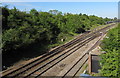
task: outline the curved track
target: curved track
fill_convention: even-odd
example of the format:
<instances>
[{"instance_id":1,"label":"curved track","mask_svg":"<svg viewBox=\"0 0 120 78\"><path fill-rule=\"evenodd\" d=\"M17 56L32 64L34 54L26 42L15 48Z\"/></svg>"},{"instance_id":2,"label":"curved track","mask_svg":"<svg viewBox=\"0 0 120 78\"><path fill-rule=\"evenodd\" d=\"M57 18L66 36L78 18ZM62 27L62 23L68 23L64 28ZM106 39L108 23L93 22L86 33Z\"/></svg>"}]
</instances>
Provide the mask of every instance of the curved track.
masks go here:
<instances>
[{"instance_id":1,"label":"curved track","mask_svg":"<svg viewBox=\"0 0 120 78\"><path fill-rule=\"evenodd\" d=\"M99 30L88 33L86 33L82 35L71 41L70 42L58 47L50 52L45 54L41 57L29 63L17 68L7 72L4 72L2 77L15 77L13 78L20 76L28 77L37 72L37 71L41 72L35 77L39 77L42 74L46 72L46 71L50 69L62 60L67 57L73 53L81 47L85 45L87 43L99 36L101 36L101 35L100 31L101 32L105 31L104 32L108 29L114 25L115 24L108 26L104 28L100 29ZM85 56L86 56L86 52L85 54L81 59ZM47 61L46 62L46 63L43 62ZM87 57L86 60L87 62ZM54 57L55 55L55 59Z\"/></svg>"}]
</instances>

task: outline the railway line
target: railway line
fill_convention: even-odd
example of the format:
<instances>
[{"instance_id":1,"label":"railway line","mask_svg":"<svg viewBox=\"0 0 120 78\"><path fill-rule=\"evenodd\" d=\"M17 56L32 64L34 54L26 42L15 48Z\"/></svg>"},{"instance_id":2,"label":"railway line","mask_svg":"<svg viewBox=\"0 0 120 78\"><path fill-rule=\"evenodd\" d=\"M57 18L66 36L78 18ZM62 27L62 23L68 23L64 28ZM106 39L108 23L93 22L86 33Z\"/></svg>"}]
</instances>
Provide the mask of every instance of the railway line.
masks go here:
<instances>
[{"instance_id":1,"label":"railway line","mask_svg":"<svg viewBox=\"0 0 120 78\"><path fill-rule=\"evenodd\" d=\"M83 43L80 43L74 47L65 52L66 52L58 56L59 56L47 63L48 63L40 67L40 68L38 68L38 69L30 73L27 73L28 74L27 77L31 75L32 76L31 74L34 74L37 71L39 72L39 75L37 76L42 75L44 72L48 71L51 68L56 65L56 64L65 59L66 57L70 56L72 54L81 47L90 41L89 41L96 37L92 37L84 41ZM79 46L78 48L77 46ZM76 48L77 47L77 48ZM40 70L41 69L41 70ZM39 70L39 71L38 71ZM38 73L37 74L38 74ZM26 76L25 76L26 77Z\"/></svg>"},{"instance_id":2,"label":"railway line","mask_svg":"<svg viewBox=\"0 0 120 78\"><path fill-rule=\"evenodd\" d=\"M65 49L66 49L75 44L78 42L78 39L79 38L82 38L80 39L79 40L80 41L82 41L83 38L80 37L82 37L87 34L89 33L83 33L85 34L81 35L78 37L70 42L58 47L50 52L49 52L45 54L41 57L29 63L24 65L25 66L21 66L12 70L7 71L3 72L3 74L1 75L5 76L17 71L20 69L25 67L39 60L43 60L40 62L42 62L49 58L59 53ZM77 41L77 42L76 43L76 41ZM69 45L70 45L70 46L69 47ZM43 59L44 57L44 60Z\"/></svg>"},{"instance_id":3,"label":"railway line","mask_svg":"<svg viewBox=\"0 0 120 78\"><path fill-rule=\"evenodd\" d=\"M103 34L100 39L86 52L81 55L75 64L72 65L71 68L68 69L67 72L63 73L65 74L61 74L62 76L62 78L66 78L64 77L69 76L75 77L76 75L84 65L85 64L87 63L89 58L89 54L88 53L101 43L100 42L100 41L103 36ZM103 33L106 34L106 32Z\"/></svg>"},{"instance_id":4,"label":"railway line","mask_svg":"<svg viewBox=\"0 0 120 78\"><path fill-rule=\"evenodd\" d=\"M106 33L107 31L106 30L113 26L114 26L114 24L109 26L108 26L104 28L100 29L99 30L87 33L84 34L71 41L70 42L63 45L59 47L58 47L52 51L48 53L47 53L41 57L29 63L15 69L8 71L4 72L2 75L2 77L13 77L15 78L23 76L22 77L22 78L26 78L31 76L35 76L36 78L40 76L47 71L53 67L58 63L65 59L67 57L74 53L76 51L83 46L92 40L102 35L103 34L99 32L101 32ZM78 64L84 65L84 63L88 60L88 56L86 52L85 54L83 54L76 64L66 73L65 73L63 77L65 77L68 73L69 75L69 72L74 70L73 68L77 66L78 66ZM87 58L83 61L86 61L81 63L82 58ZM79 70L75 71L78 72L78 71ZM82 66L79 68L80 69ZM36 74L37 72L37 76ZM75 76L74 74L73 76Z\"/></svg>"}]
</instances>

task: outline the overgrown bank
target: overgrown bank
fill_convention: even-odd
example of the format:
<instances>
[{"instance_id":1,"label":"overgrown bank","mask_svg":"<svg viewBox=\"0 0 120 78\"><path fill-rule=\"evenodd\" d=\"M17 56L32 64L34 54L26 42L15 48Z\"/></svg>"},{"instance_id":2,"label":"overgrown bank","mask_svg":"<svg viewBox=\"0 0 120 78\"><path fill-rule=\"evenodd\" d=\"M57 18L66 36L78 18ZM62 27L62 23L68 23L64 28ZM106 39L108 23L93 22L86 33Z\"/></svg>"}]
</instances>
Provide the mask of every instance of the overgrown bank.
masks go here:
<instances>
[{"instance_id":1,"label":"overgrown bank","mask_svg":"<svg viewBox=\"0 0 120 78\"><path fill-rule=\"evenodd\" d=\"M2 17L2 29L3 27L2 36L2 46L3 52L2 50L3 56L3 65L9 66L9 64L11 64L16 61L18 61L22 57L27 58L31 58L43 54L49 50L50 48L58 45L64 42L61 42L61 39L64 39L65 41L70 39L75 35L82 33L95 27L100 25L104 25L106 21L111 21L112 19L105 18L99 17L92 15L89 16L85 14L79 14L63 13L59 11L55 10L51 10L48 12L36 11L38 10L33 9L32 8L30 12L27 12L21 11L14 7L13 9L9 9L5 6L6 7L2 7L2 14L0 17L1 19Z\"/></svg>"},{"instance_id":2,"label":"overgrown bank","mask_svg":"<svg viewBox=\"0 0 120 78\"><path fill-rule=\"evenodd\" d=\"M101 44L102 49L105 53L101 55L102 60L100 62L102 68L100 72L101 75L103 76L116 77L116 78L120 77L120 67L119 69L120 65L120 60L119 62L120 56L120 24L117 24L119 25L115 28L111 29L108 33L106 38L102 41L102 46Z\"/></svg>"}]
</instances>

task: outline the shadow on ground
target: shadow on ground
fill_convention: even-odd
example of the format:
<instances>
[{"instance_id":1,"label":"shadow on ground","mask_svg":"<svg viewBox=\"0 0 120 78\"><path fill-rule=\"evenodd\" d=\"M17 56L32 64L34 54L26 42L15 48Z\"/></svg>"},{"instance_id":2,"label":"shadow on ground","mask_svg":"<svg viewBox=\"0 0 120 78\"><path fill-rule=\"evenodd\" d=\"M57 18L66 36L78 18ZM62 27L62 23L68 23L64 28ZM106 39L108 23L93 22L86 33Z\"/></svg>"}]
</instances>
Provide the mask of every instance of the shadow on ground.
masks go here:
<instances>
[{"instance_id":1,"label":"shadow on ground","mask_svg":"<svg viewBox=\"0 0 120 78\"><path fill-rule=\"evenodd\" d=\"M92 72L97 73L99 73L99 71L97 70L101 69L99 62L100 58L101 57L97 55L93 55L92 53Z\"/></svg>"},{"instance_id":2,"label":"shadow on ground","mask_svg":"<svg viewBox=\"0 0 120 78\"><path fill-rule=\"evenodd\" d=\"M42 44L44 43L36 43L29 45L29 46L24 48L24 47L14 51L10 51L5 53L3 51L2 56L2 66L4 67L3 70L7 69L6 68L11 66L15 63L21 60L27 60L31 58L32 58L45 54L47 51L48 53L49 48L48 50L48 44L46 43Z\"/></svg>"}]
</instances>

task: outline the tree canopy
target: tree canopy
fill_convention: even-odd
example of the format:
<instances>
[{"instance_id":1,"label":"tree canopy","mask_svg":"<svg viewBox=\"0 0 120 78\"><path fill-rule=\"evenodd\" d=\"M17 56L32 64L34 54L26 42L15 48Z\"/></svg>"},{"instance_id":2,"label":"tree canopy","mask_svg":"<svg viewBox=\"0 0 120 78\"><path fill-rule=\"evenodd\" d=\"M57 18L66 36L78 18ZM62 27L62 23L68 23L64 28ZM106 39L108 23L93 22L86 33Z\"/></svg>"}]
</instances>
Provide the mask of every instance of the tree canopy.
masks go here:
<instances>
[{"instance_id":1,"label":"tree canopy","mask_svg":"<svg viewBox=\"0 0 120 78\"><path fill-rule=\"evenodd\" d=\"M2 7L2 12L3 32L2 30L3 34L3 52L6 51L19 48L25 46L26 44L26 46L30 44L44 40L45 42L52 43L50 42L55 43L60 39L60 35L63 34L77 33L81 33L91 29L94 25L101 25L105 24L106 21L110 20L112 20L107 18L103 19L102 17L99 17L92 15L89 16L85 14L79 14L63 13L57 10L51 10L48 12L44 12L40 11L40 12L35 9L31 9L31 10L32 11L28 12L21 11L14 7L13 9L8 9L6 5L5 7Z\"/></svg>"}]
</instances>

